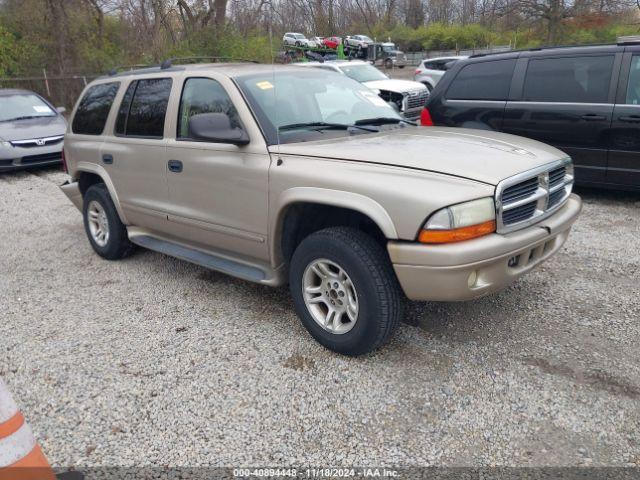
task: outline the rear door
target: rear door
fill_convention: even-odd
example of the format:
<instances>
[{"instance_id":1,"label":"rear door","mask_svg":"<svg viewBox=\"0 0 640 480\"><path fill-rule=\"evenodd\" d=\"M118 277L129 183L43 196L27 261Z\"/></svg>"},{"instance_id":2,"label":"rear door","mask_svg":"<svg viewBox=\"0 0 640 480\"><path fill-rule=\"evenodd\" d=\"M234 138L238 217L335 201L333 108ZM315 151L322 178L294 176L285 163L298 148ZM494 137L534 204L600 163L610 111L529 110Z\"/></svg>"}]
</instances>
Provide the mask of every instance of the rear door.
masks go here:
<instances>
[{"instance_id":1,"label":"rear door","mask_svg":"<svg viewBox=\"0 0 640 480\"><path fill-rule=\"evenodd\" d=\"M516 63L516 58L488 60L466 64L459 70L450 72L455 76L446 88L445 92L430 101L427 106L436 125L495 130L501 130L504 111L509 93L513 74Z\"/></svg>"},{"instance_id":2,"label":"rear door","mask_svg":"<svg viewBox=\"0 0 640 480\"><path fill-rule=\"evenodd\" d=\"M121 206L129 222L134 225L158 231L165 231L167 227L167 210L168 198L165 156L166 150L165 119L173 82L171 78L161 77L135 79L128 85L120 103L113 132L105 137L101 153L101 158L115 186Z\"/></svg>"},{"instance_id":3,"label":"rear door","mask_svg":"<svg viewBox=\"0 0 640 480\"><path fill-rule=\"evenodd\" d=\"M608 143L607 137L611 124L615 91L616 70L622 55L610 53L568 54L529 58L527 63L522 65L524 78L518 100L507 102L502 131L535 139L552 145L562 150L572 157L575 165L577 182L604 182L606 177Z\"/></svg>"},{"instance_id":4,"label":"rear door","mask_svg":"<svg viewBox=\"0 0 640 480\"><path fill-rule=\"evenodd\" d=\"M617 184L627 186L640 187L640 46L628 47L623 59L610 136L610 147L606 179L608 183Z\"/></svg>"}]
</instances>

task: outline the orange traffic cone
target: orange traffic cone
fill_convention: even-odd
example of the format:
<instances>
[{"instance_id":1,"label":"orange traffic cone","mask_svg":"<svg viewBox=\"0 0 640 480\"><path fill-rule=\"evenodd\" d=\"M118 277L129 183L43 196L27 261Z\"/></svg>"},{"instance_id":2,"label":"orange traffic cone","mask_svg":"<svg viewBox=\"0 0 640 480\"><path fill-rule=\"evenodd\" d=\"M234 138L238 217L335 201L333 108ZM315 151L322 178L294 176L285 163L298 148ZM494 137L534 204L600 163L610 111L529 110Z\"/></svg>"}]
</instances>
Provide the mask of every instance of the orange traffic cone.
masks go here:
<instances>
[{"instance_id":1,"label":"orange traffic cone","mask_svg":"<svg viewBox=\"0 0 640 480\"><path fill-rule=\"evenodd\" d=\"M0 480L55 480L55 476L49 464L35 438L31 429L18 409L4 382L0 378Z\"/></svg>"}]
</instances>

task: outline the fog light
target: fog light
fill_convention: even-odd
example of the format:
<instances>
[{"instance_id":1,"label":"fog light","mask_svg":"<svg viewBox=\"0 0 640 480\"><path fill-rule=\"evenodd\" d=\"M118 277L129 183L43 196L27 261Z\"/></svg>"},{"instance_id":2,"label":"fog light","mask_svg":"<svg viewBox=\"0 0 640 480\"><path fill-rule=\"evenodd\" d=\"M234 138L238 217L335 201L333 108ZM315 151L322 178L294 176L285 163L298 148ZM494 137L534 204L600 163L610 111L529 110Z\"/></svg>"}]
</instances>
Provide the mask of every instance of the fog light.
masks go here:
<instances>
[{"instance_id":1,"label":"fog light","mask_svg":"<svg viewBox=\"0 0 640 480\"><path fill-rule=\"evenodd\" d=\"M513 267L517 266L519 258L519 256L513 256L515 257L511 257L508 261L508 265L509 267Z\"/></svg>"},{"instance_id":2,"label":"fog light","mask_svg":"<svg viewBox=\"0 0 640 480\"><path fill-rule=\"evenodd\" d=\"M468 286L469 288L473 288L475 286L477 279L477 271L474 271L469 275L468 280Z\"/></svg>"}]
</instances>

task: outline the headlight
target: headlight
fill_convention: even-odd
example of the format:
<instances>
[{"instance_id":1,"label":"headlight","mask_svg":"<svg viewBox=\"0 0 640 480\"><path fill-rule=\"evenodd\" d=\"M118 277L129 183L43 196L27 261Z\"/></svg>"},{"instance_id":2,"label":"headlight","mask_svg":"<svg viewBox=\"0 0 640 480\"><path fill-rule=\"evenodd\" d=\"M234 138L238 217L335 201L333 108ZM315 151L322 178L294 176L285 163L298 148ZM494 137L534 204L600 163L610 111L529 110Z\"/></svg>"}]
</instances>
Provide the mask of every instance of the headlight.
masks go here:
<instances>
[{"instance_id":1,"label":"headlight","mask_svg":"<svg viewBox=\"0 0 640 480\"><path fill-rule=\"evenodd\" d=\"M439 244L457 242L472 239L492 233L496 231L495 210L495 203L492 197L488 197L447 207L437 211L431 215L420 232L418 239L421 243Z\"/></svg>"},{"instance_id":2,"label":"headlight","mask_svg":"<svg viewBox=\"0 0 640 480\"><path fill-rule=\"evenodd\" d=\"M6 141L0 141L0 146L6 148L11 148L11 143Z\"/></svg>"}]
</instances>

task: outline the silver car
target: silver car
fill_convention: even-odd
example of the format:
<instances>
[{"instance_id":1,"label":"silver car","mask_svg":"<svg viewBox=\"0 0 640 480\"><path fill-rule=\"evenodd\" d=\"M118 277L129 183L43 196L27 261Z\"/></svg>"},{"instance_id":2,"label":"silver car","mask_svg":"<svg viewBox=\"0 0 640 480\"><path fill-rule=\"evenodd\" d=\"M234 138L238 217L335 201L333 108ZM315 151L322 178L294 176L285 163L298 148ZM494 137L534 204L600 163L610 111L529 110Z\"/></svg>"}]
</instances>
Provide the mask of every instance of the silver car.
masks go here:
<instances>
[{"instance_id":1,"label":"silver car","mask_svg":"<svg viewBox=\"0 0 640 480\"><path fill-rule=\"evenodd\" d=\"M358 60L333 60L322 62L303 62L298 65L334 71L347 76L365 85L374 91L408 120L417 120L430 94L423 84L411 80L391 79L378 69L367 62Z\"/></svg>"},{"instance_id":2,"label":"silver car","mask_svg":"<svg viewBox=\"0 0 640 480\"><path fill-rule=\"evenodd\" d=\"M444 75L447 69L447 65L458 60L468 58L467 56L452 56L448 57L442 57L426 59L419 63L414 75L414 80L424 84L430 93L439 81Z\"/></svg>"},{"instance_id":3,"label":"silver car","mask_svg":"<svg viewBox=\"0 0 640 480\"><path fill-rule=\"evenodd\" d=\"M286 32L283 37L283 45L287 46L291 46L304 47L314 48L318 46L315 41L306 38L304 34L295 32Z\"/></svg>"},{"instance_id":4,"label":"silver car","mask_svg":"<svg viewBox=\"0 0 640 480\"><path fill-rule=\"evenodd\" d=\"M27 90L4 89L0 91L0 171L14 170L29 167L56 164L62 162L62 148L64 135L67 125L66 121L62 115L64 109L54 107L44 99L35 93Z\"/></svg>"}]
</instances>

